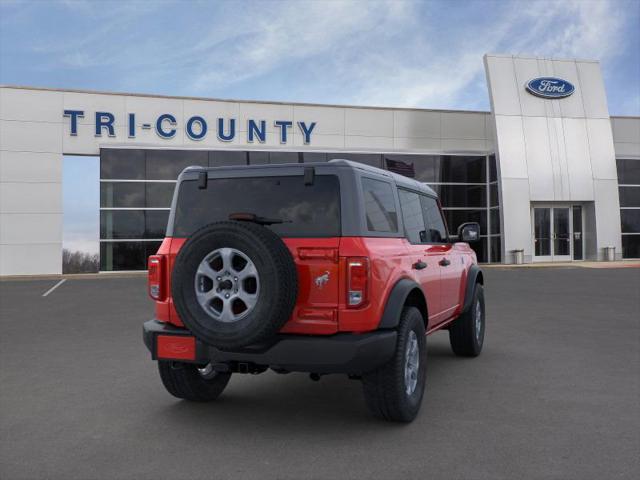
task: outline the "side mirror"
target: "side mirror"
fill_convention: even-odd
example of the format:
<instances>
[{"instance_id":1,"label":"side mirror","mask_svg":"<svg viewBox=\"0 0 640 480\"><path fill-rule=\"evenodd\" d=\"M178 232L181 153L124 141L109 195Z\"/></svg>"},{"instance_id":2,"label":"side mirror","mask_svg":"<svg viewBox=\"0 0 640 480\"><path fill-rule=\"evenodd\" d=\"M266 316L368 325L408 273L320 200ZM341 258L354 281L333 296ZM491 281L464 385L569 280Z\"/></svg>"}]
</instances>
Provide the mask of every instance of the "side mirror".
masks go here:
<instances>
[{"instance_id":1,"label":"side mirror","mask_svg":"<svg viewBox=\"0 0 640 480\"><path fill-rule=\"evenodd\" d=\"M480 238L480 225L475 222L467 222L469 223L464 223L459 226L457 232L457 237L459 241L468 243L478 241Z\"/></svg>"}]
</instances>

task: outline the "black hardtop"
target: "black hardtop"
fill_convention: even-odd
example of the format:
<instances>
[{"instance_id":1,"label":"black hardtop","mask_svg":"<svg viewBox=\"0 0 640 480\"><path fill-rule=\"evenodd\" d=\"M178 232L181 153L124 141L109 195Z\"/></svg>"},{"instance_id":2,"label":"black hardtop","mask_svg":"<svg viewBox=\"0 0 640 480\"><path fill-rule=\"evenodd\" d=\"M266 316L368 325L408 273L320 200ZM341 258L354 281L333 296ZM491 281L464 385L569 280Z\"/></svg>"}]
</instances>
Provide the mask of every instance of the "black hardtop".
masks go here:
<instances>
[{"instance_id":1,"label":"black hardtop","mask_svg":"<svg viewBox=\"0 0 640 480\"><path fill-rule=\"evenodd\" d=\"M202 180L202 174L206 173L206 179L248 178L253 177L286 176L303 176L312 170L314 175L335 175L339 178L340 188L340 210L341 236L346 237L358 236L371 237L404 237L404 228L402 214L397 216L398 230L394 232L378 232L370 231L366 223L364 211L364 196L362 190L362 178L368 178L387 182L392 186L408 189L437 199L437 194L426 185L413 179L379 168L343 159L335 159L328 162L300 163L206 167L198 166L188 167L179 175L168 221L167 236L173 236L173 229L180 185L185 181ZM401 211L397 188L393 188L396 213Z\"/></svg>"},{"instance_id":2,"label":"black hardtop","mask_svg":"<svg viewBox=\"0 0 640 480\"><path fill-rule=\"evenodd\" d=\"M381 176L393 181L397 186L419 191L433 197L438 196L430 187L423 183L405 176L376 167L345 159L333 159L327 162L292 163L227 166L214 167L192 166L185 168L179 177L178 181L197 178L199 172L206 171L208 178L218 178L286 175L303 175L305 169L312 168L319 174L336 174L341 170L353 170L377 176Z\"/></svg>"}]
</instances>

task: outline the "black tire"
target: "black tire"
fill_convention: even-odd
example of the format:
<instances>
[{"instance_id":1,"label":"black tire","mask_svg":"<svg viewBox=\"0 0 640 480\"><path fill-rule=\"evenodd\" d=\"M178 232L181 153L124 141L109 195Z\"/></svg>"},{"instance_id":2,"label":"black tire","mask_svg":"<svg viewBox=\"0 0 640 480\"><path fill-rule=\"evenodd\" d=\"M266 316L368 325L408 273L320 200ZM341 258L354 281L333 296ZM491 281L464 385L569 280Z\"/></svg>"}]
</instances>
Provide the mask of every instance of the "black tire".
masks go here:
<instances>
[{"instance_id":1,"label":"black tire","mask_svg":"<svg viewBox=\"0 0 640 480\"><path fill-rule=\"evenodd\" d=\"M471 304L468 310L452 323L449 329L449 336L451 347L454 353L459 356L470 357L476 357L481 353L484 341L486 320L485 313L485 304L483 288L482 284L476 283ZM480 317L479 322L476 324L476 318L479 313Z\"/></svg>"},{"instance_id":2,"label":"black tire","mask_svg":"<svg viewBox=\"0 0 640 480\"><path fill-rule=\"evenodd\" d=\"M298 290L297 273L294 261L289 250L281 239L269 229L253 223L228 221L221 221L209 225L197 231L181 248L173 268L171 289L175 307L179 316L187 328L197 337L206 343L222 349L232 349L262 343L277 333L290 316L295 305ZM240 251L248 256L258 272L260 283L257 300L251 310L243 318L230 322L220 321L209 315L197 300L195 286L196 272L200 263L208 254L219 248L232 248Z\"/></svg>"},{"instance_id":3,"label":"black tire","mask_svg":"<svg viewBox=\"0 0 640 480\"><path fill-rule=\"evenodd\" d=\"M178 398L198 402L205 402L215 400L222 393L230 379L232 373L220 373L213 371L202 373L198 372L198 367L192 364L168 361L158 361L158 368L163 385L170 394Z\"/></svg>"},{"instance_id":4,"label":"black tire","mask_svg":"<svg viewBox=\"0 0 640 480\"><path fill-rule=\"evenodd\" d=\"M423 316L416 307L405 307L402 311L398 329L398 335L396 351L392 359L386 364L374 371L363 375L363 387L366 404L373 415L386 420L401 422L411 422L419 412L424 392L426 377L426 369L427 347ZM405 379L405 365L407 353L407 345L412 331L417 338L419 362L417 376L417 383L412 393L408 394Z\"/></svg>"}]
</instances>

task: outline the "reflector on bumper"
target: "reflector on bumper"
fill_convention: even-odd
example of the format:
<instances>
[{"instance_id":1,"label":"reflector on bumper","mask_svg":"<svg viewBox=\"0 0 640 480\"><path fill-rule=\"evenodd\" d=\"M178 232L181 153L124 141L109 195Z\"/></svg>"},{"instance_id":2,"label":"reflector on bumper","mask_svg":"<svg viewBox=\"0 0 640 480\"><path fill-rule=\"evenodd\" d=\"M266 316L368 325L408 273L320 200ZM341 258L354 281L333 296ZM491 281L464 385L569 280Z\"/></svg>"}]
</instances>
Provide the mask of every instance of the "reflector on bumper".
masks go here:
<instances>
[{"instance_id":1,"label":"reflector on bumper","mask_svg":"<svg viewBox=\"0 0 640 480\"><path fill-rule=\"evenodd\" d=\"M158 359L183 360L195 360L196 356L196 346L195 337L187 336L157 335L156 340L156 353Z\"/></svg>"}]
</instances>

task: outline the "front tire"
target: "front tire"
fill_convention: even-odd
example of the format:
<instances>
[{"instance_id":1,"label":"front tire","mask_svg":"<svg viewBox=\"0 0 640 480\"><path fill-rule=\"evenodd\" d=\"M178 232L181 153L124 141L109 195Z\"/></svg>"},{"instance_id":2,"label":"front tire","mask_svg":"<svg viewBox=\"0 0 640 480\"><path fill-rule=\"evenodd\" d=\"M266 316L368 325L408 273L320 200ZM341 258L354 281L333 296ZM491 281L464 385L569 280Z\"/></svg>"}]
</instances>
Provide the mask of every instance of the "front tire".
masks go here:
<instances>
[{"instance_id":1,"label":"front tire","mask_svg":"<svg viewBox=\"0 0 640 480\"><path fill-rule=\"evenodd\" d=\"M386 420L401 422L411 422L419 412L424 392L426 377L426 337L423 316L416 307L405 307L402 311L398 329L398 336L395 354L389 362L378 369L363 376L363 388L366 403L373 415Z\"/></svg>"},{"instance_id":2,"label":"front tire","mask_svg":"<svg viewBox=\"0 0 640 480\"><path fill-rule=\"evenodd\" d=\"M195 365L186 363L167 361L158 361L158 368L163 385L170 394L178 398L198 402L205 402L215 400L224 390L232 374L215 372L210 365L200 368Z\"/></svg>"},{"instance_id":3,"label":"front tire","mask_svg":"<svg viewBox=\"0 0 640 480\"><path fill-rule=\"evenodd\" d=\"M471 304L468 310L453 322L449 330L449 335L451 347L456 356L475 357L481 353L483 345L485 333L485 304L483 288L482 284L476 283Z\"/></svg>"}]
</instances>

